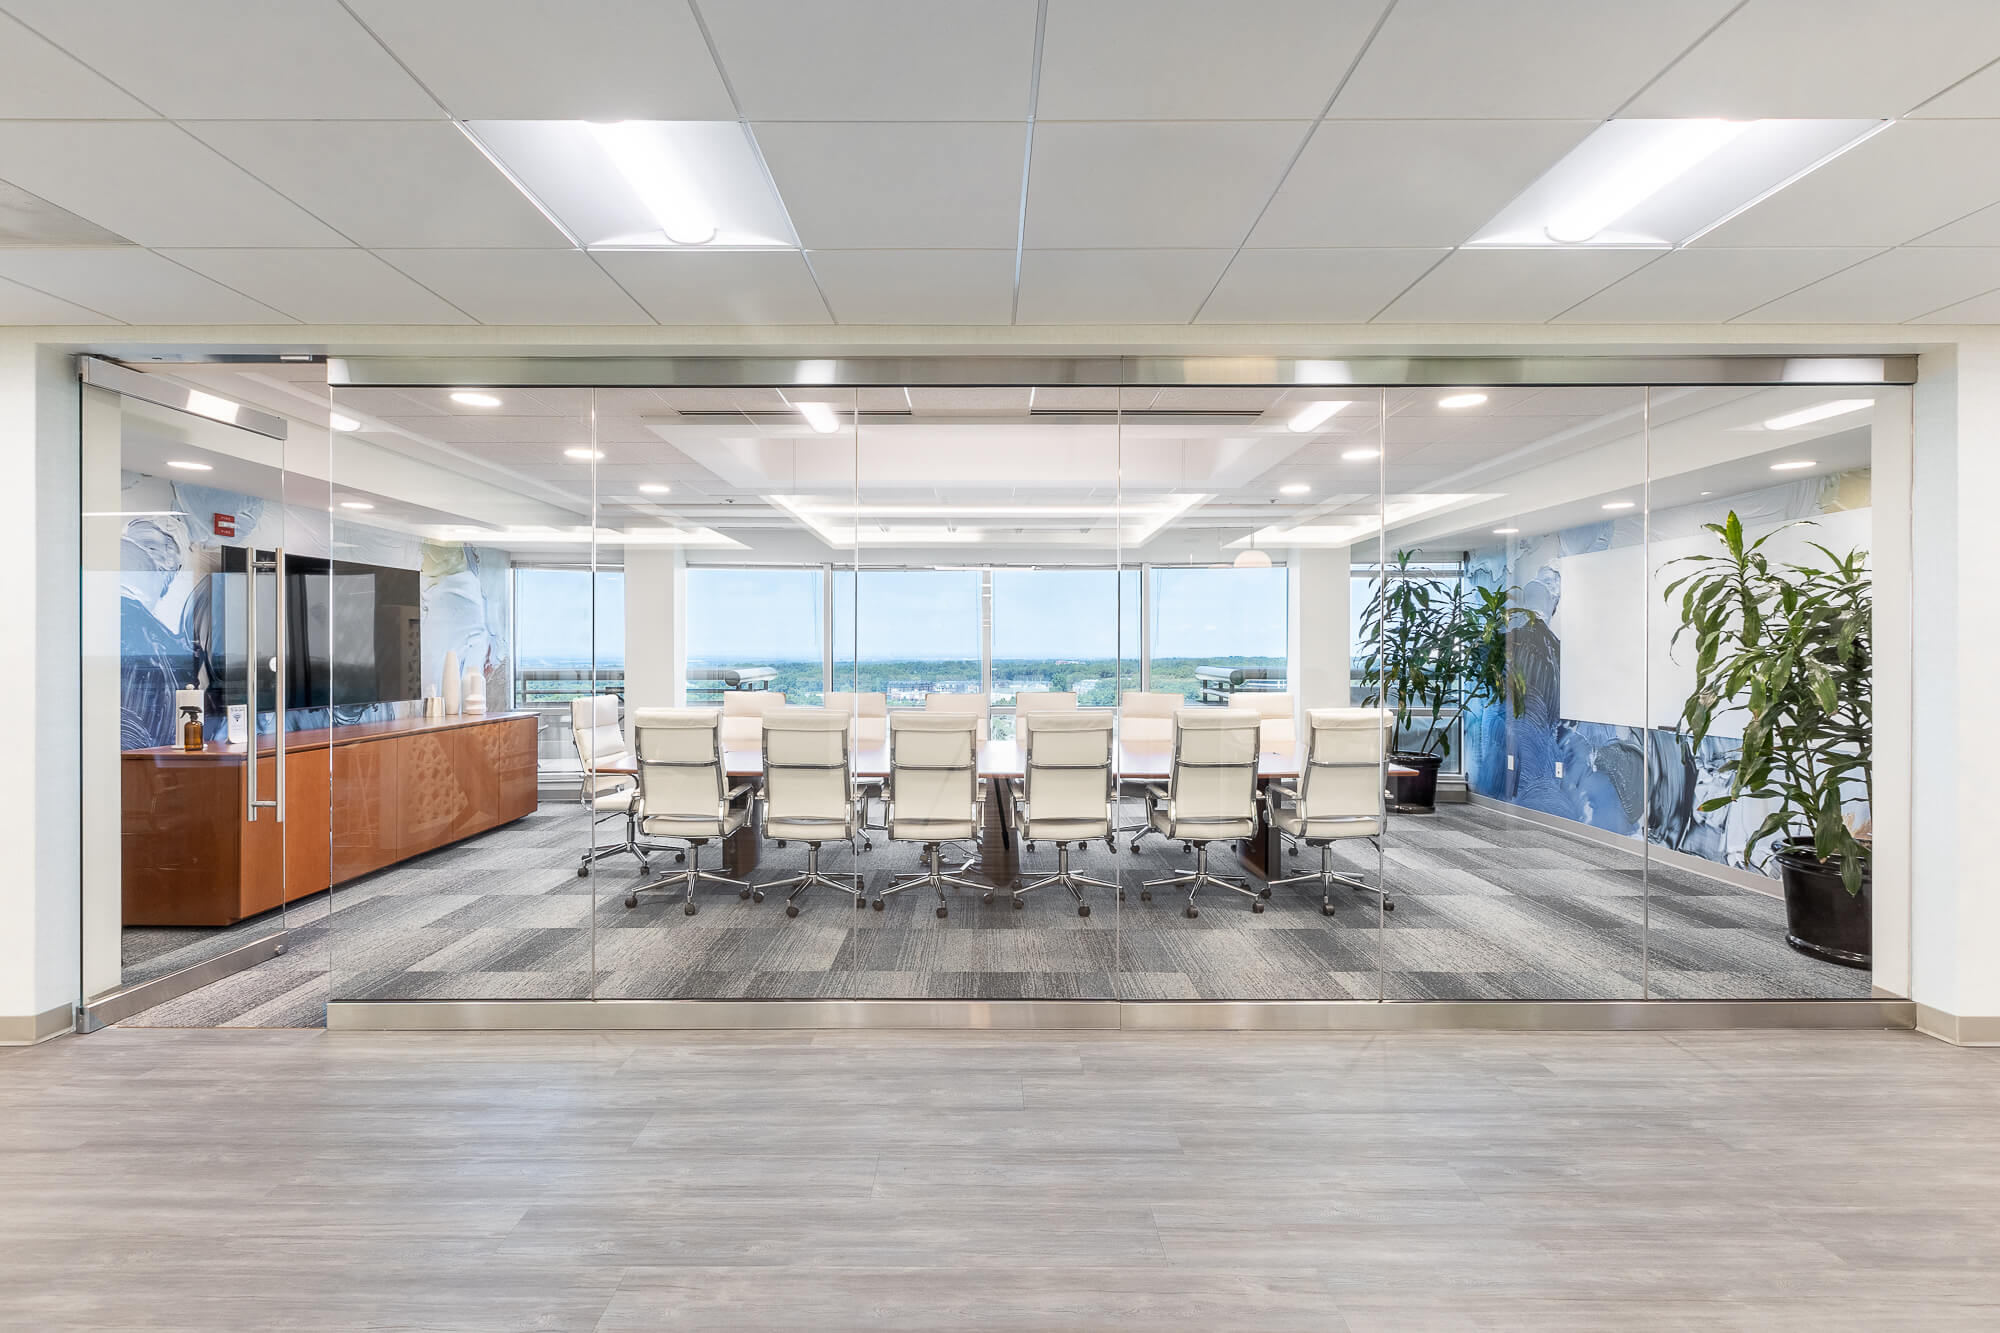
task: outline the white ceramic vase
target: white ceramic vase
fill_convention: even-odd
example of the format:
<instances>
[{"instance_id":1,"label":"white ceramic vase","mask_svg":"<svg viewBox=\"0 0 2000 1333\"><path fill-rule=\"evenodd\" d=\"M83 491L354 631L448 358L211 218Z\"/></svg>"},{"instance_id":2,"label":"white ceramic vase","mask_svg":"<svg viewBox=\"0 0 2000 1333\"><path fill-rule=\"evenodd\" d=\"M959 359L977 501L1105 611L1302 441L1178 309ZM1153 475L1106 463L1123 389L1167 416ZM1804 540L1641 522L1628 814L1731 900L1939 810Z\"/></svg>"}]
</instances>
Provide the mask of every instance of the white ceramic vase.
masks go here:
<instances>
[{"instance_id":1,"label":"white ceramic vase","mask_svg":"<svg viewBox=\"0 0 2000 1333\"><path fill-rule=\"evenodd\" d=\"M463 676L462 688L462 712L468 716L480 716L486 713L485 679L483 673L475 669L466 671Z\"/></svg>"},{"instance_id":2,"label":"white ceramic vase","mask_svg":"<svg viewBox=\"0 0 2000 1333\"><path fill-rule=\"evenodd\" d=\"M455 651L447 651L443 660L440 685L440 693L444 702L444 713L449 716L460 715L462 703L461 693L462 683Z\"/></svg>"}]
</instances>

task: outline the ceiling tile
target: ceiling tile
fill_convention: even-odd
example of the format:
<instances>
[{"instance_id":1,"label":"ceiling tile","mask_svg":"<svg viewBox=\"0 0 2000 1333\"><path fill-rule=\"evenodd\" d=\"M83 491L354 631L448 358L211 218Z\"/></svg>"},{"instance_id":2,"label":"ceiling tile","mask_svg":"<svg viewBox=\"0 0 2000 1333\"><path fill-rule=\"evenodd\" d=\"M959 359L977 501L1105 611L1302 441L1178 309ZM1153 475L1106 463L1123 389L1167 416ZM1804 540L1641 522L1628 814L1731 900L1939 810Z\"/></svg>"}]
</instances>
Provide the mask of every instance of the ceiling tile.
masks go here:
<instances>
[{"instance_id":1,"label":"ceiling tile","mask_svg":"<svg viewBox=\"0 0 2000 1333\"><path fill-rule=\"evenodd\" d=\"M1667 254L1560 316L1564 322L1723 322L1877 253L1869 248L1806 249L1717 249L1683 249Z\"/></svg>"},{"instance_id":2,"label":"ceiling tile","mask_svg":"<svg viewBox=\"0 0 2000 1333\"><path fill-rule=\"evenodd\" d=\"M1447 252L1440 249L1382 249L1301 249L1244 251L1237 255L1198 318L1198 323L1361 323L1370 319Z\"/></svg>"},{"instance_id":3,"label":"ceiling tile","mask_svg":"<svg viewBox=\"0 0 2000 1333\"><path fill-rule=\"evenodd\" d=\"M162 252L171 258L302 322L317 324L470 324L471 318L371 253L357 249L328 250L282 249L182 249Z\"/></svg>"},{"instance_id":4,"label":"ceiling tile","mask_svg":"<svg viewBox=\"0 0 2000 1333\"><path fill-rule=\"evenodd\" d=\"M0 13L0 118L148 118L154 114L149 108L15 20Z\"/></svg>"},{"instance_id":5,"label":"ceiling tile","mask_svg":"<svg viewBox=\"0 0 2000 1333\"><path fill-rule=\"evenodd\" d=\"M606 252L595 256L598 263L663 325L825 324L832 322L803 258L797 251L656 252Z\"/></svg>"},{"instance_id":6,"label":"ceiling tile","mask_svg":"<svg viewBox=\"0 0 2000 1333\"><path fill-rule=\"evenodd\" d=\"M146 250L94 248L73 250L43 249L0 249L0 275L130 323L172 324L291 323L285 315Z\"/></svg>"},{"instance_id":7,"label":"ceiling tile","mask_svg":"<svg viewBox=\"0 0 2000 1333\"><path fill-rule=\"evenodd\" d=\"M281 4L246 4L238 0L90 0L6 0L6 7L31 27L166 116L177 118L420 118L444 114L426 93L336 0L287 0Z\"/></svg>"},{"instance_id":8,"label":"ceiling tile","mask_svg":"<svg viewBox=\"0 0 2000 1333\"><path fill-rule=\"evenodd\" d=\"M137 243L156 246L341 246L345 239L290 202L177 127L163 122L0 122L0 177Z\"/></svg>"},{"instance_id":9,"label":"ceiling tile","mask_svg":"<svg viewBox=\"0 0 2000 1333\"><path fill-rule=\"evenodd\" d=\"M1696 246L1887 246L1899 244L2000 200L2000 121L1938 121L1898 122L1699 239Z\"/></svg>"},{"instance_id":10,"label":"ceiling tile","mask_svg":"<svg viewBox=\"0 0 2000 1333\"><path fill-rule=\"evenodd\" d=\"M1255 247L1454 246L1464 242L1596 126L1592 121L1324 121L1317 129L1249 239Z\"/></svg>"},{"instance_id":11,"label":"ceiling tile","mask_svg":"<svg viewBox=\"0 0 2000 1333\"><path fill-rule=\"evenodd\" d=\"M1013 290L1014 253L1009 250L841 250L814 252L811 260L837 320L844 324L1009 324Z\"/></svg>"},{"instance_id":12,"label":"ceiling tile","mask_svg":"<svg viewBox=\"0 0 2000 1333\"><path fill-rule=\"evenodd\" d=\"M1185 323L1192 319L1231 257L1229 250L1026 250L1021 257L1020 295L1017 321L1022 324L1115 323Z\"/></svg>"},{"instance_id":13,"label":"ceiling tile","mask_svg":"<svg viewBox=\"0 0 2000 1333\"><path fill-rule=\"evenodd\" d=\"M1981 118L2000 118L2000 61L1995 61L1957 85L1944 91L1931 101L1909 113L1912 117Z\"/></svg>"},{"instance_id":14,"label":"ceiling tile","mask_svg":"<svg viewBox=\"0 0 2000 1333\"><path fill-rule=\"evenodd\" d=\"M1026 139L1025 123L955 123L949 124L772 122L753 127L801 242L808 248L1002 248L1014 245L1019 229L1021 172Z\"/></svg>"},{"instance_id":15,"label":"ceiling tile","mask_svg":"<svg viewBox=\"0 0 2000 1333\"><path fill-rule=\"evenodd\" d=\"M1923 315L1910 322L1917 324L2000 324L2000 290L1995 290ZM5 298L0 295L0 309L5 309Z\"/></svg>"},{"instance_id":16,"label":"ceiling tile","mask_svg":"<svg viewBox=\"0 0 2000 1333\"><path fill-rule=\"evenodd\" d=\"M0 279L0 325L85 325L114 324L119 322L103 313L83 308L72 303L5 279Z\"/></svg>"},{"instance_id":17,"label":"ceiling tile","mask_svg":"<svg viewBox=\"0 0 2000 1333\"><path fill-rule=\"evenodd\" d=\"M381 257L484 324L505 325L589 324L641 325L653 322L586 254L576 251L524 250L399 250L381 250Z\"/></svg>"},{"instance_id":18,"label":"ceiling tile","mask_svg":"<svg viewBox=\"0 0 2000 1333\"><path fill-rule=\"evenodd\" d=\"M2000 204L1994 204L1927 233L1909 243L1916 246L1979 246L2000 245Z\"/></svg>"},{"instance_id":19,"label":"ceiling tile","mask_svg":"<svg viewBox=\"0 0 2000 1333\"><path fill-rule=\"evenodd\" d=\"M1023 120L1028 112L1036 17L1035 0L852 0L836 5L817 0L704 0L700 7L727 79L736 92L742 113L753 120Z\"/></svg>"},{"instance_id":20,"label":"ceiling tile","mask_svg":"<svg viewBox=\"0 0 2000 1333\"><path fill-rule=\"evenodd\" d=\"M1235 0L1224 6L1209 0L1057 0L1048 8L1037 103L1037 119L1289 119L1318 117L1388 0Z\"/></svg>"},{"instance_id":21,"label":"ceiling tile","mask_svg":"<svg viewBox=\"0 0 2000 1333\"><path fill-rule=\"evenodd\" d=\"M1911 320L2000 287L2000 248L1970 249L1914 248L1890 251L1742 315L1738 323L1884 323Z\"/></svg>"},{"instance_id":22,"label":"ceiling tile","mask_svg":"<svg viewBox=\"0 0 2000 1333\"><path fill-rule=\"evenodd\" d=\"M502 6L487 0L350 0L351 7L453 114L462 119L733 120L737 115L689 7L655 0L513 0Z\"/></svg>"},{"instance_id":23,"label":"ceiling tile","mask_svg":"<svg viewBox=\"0 0 2000 1333\"><path fill-rule=\"evenodd\" d=\"M1827 0L1749 0L1619 114L1632 117L1837 118L1899 116L1979 68L2000 51L2000 6L1989 0L1901 0L1897 4L1851 3L1830 7Z\"/></svg>"},{"instance_id":24,"label":"ceiling tile","mask_svg":"<svg viewBox=\"0 0 2000 1333\"><path fill-rule=\"evenodd\" d=\"M1657 251L1576 250L1459 250L1449 256L1377 317L1382 322L1543 322L1657 257Z\"/></svg>"},{"instance_id":25,"label":"ceiling tile","mask_svg":"<svg viewBox=\"0 0 2000 1333\"><path fill-rule=\"evenodd\" d=\"M1400 0L1337 99L1331 114L1341 118L1603 118L1609 116L1729 10L1737 0L1680 0L1672 4L1608 4L1595 0Z\"/></svg>"},{"instance_id":26,"label":"ceiling tile","mask_svg":"<svg viewBox=\"0 0 2000 1333\"><path fill-rule=\"evenodd\" d=\"M451 124L441 121L202 122L188 127L197 136L361 245L371 247L568 247L568 240Z\"/></svg>"},{"instance_id":27,"label":"ceiling tile","mask_svg":"<svg viewBox=\"0 0 2000 1333\"><path fill-rule=\"evenodd\" d=\"M1032 148L1025 245L1035 248L1233 248L1242 242L1309 127L1301 122L1059 123L1037 125Z\"/></svg>"}]
</instances>

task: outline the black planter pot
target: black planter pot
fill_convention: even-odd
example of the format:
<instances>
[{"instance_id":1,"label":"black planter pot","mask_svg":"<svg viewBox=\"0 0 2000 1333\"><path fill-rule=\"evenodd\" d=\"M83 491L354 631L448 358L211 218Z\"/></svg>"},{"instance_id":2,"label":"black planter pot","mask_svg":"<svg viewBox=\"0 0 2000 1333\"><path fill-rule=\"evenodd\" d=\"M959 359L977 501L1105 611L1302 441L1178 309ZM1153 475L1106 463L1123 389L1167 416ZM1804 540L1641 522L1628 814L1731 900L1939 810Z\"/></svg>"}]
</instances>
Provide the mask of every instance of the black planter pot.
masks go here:
<instances>
[{"instance_id":1,"label":"black planter pot","mask_svg":"<svg viewBox=\"0 0 2000 1333\"><path fill-rule=\"evenodd\" d=\"M1845 966L1866 969L1872 965L1872 895L1870 874L1864 865L1859 894L1849 895L1843 881L1839 862L1819 862L1809 844L1786 844L1777 849L1786 906L1788 944L1800 952Z\"/></svg>"},{"instance_id":2,"label":"black planter pot","mask_svg":"<svg viewBox=\"0 0 2000 1333\"><path fill-rule=\"evenodd\" d=\"M1440 755L1391 752L1391 764L1417 770L1412 776L1390 775L1391 810L1398 813L1433 813L1438 774L1442 761Z\"/></svg>"}]
</instances>

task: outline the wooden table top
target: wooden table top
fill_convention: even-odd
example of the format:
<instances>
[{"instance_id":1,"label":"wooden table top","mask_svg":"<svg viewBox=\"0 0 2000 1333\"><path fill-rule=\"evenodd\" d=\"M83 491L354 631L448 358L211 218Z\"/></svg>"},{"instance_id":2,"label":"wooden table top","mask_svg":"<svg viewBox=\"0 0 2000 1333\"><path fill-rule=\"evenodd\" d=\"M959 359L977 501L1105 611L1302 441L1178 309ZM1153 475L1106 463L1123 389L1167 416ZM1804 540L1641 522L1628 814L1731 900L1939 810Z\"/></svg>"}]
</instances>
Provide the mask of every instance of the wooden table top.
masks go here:
<instances>
[{"instance_id":1,"label":"wooden table top","mask_svg":"<svg viewBox=\"0 0 2000 1333\"><path fill-rule=\"evenodd\" d=\"M432 733L519 719L536 719L537 713L521 711L426 718L422 716L287 732L285 740L287 752L307 751L372 740ZM187 760L243 758L247 745L212 741L198 751L187 751L177 745L136 749L121 752L126 759L183 759ZM275 736L261 733L256 739L259 756L274 755Z\"/></svg>"},{"instance_id":2,"label":"wooden table top","mask_svg":"<svg viewBox=\"0 0 2000 1333\"><path fill-rule=\"evenodd\" d=\"M1114 773L1127 780L1167 779L1172 769L1172 745L1168 742L1120 743L1114 749ZM1025 775L1025 751L1017 740L989 740L979 742L977 760L979 777L991 779L1018 779ZM1296 745L1260 752L1258 775L1261 780L1295 778L1304 770L1305 747ZM886 742L860 746L851 753L851 764L856 777L871 779L887 777L891 770L889 748ZM762 746L740 745L724 748L724 768L730 778L751 778L763 775ZM637 771L634 764L601 766L600 774L628 774ZM1391 765L1387 771L1393 776L1413 776L1414 770Z\"/></svg>"}]
</instances>

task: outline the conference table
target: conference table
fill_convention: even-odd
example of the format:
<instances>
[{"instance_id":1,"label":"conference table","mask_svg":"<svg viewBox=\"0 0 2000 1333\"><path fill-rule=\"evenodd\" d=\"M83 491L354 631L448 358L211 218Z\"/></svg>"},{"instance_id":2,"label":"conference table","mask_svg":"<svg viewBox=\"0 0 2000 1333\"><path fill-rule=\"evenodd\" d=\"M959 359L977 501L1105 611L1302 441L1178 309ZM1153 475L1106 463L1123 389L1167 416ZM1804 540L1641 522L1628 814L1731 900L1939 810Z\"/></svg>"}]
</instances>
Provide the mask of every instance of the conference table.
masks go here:
<instances>
[{"instance_id":1,"label":"conference table","mask_svg":"<svg viewBox=\"0 0 2000 1333\"><path fill-rule=\"evenodd\" d=\"M976 760L978 776L1001 789L985 802L987 853L972 870L997 885L1010 882L1019 866L1012 826L1012 784L1025 777L1026 751L1019 740L995 739L978 742ZM1173 752L1171 741L1120 741L1113 752L1114 776L1121 782L1166 781L1171 775ZM1261 800L1258 804L1258 833L1237 846L1246 867L1262 878L1278 871L1281 842ZM1260 751L1257 780L1260 790L1273 781L1296 779L1303 773L1307 756L1304 745L1293 744ZM850 753L850 768L858 781L884 781L891 772L890 745L884 740L858 744ZM760 839L749 825L724 843L724 872L739 877L756 868ZM764 774L761 745L726 745L723 752L725 773L733 780L756 779ZM635 774L636 764L606 765L597 771L603 775ZM1387 776L1414 776L1415 770L1392 764L1386 769Z\"/></svg>"}]
</instances>

